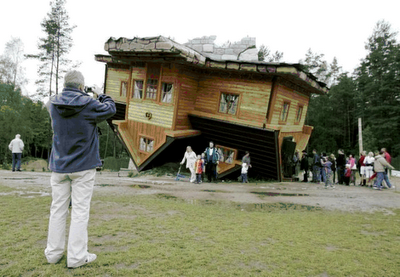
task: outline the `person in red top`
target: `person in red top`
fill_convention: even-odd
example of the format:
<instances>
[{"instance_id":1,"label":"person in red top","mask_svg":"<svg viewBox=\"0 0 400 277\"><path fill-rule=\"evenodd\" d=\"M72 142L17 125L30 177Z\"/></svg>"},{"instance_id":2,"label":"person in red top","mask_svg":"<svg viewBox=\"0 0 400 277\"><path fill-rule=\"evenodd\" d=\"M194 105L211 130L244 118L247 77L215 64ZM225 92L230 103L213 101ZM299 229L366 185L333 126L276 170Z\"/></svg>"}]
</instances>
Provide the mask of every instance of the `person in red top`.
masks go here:
<instances>
[{"instance_id":1,"label":"person in red top","mask_svg":"<svg viewBox=\"0 0 400 277\"><path fill-rule=\"evenodd\" d=\"M196 183L198 184L202 183L202 179L203 167L203 160L200 154L199 156L198 154L197 159L194 165L194 169L196 174Z\"/></svg>"},{"instance_id":2,"label":"person in red top","mask_svg":"<svg viewBox=\"0 0 400 277\"><path fill-rule=\"evenodd\" d=\"M361 152L359 160L358 162L360 170L360 176L361 178L359 186L365 186L366 182L365 175L366 177L366 167L364 161L364 160L366 156L366 151L362 151L362 154Z\"/></svg>"},{"instance_id":3,"label":"person in red top","mask_svg":"<svg viewBox=\"0 0 400 277\"><path fill-rule=\"evenodd\" d=\"M380 150L384 152L384 157L386 161L390 164L391 164L391 155L387 152L386 148L383 148ZM391 171L388 171L391 169L385 168L385 171L389 178L391 175Z\"/></svg>"}]
</instances>

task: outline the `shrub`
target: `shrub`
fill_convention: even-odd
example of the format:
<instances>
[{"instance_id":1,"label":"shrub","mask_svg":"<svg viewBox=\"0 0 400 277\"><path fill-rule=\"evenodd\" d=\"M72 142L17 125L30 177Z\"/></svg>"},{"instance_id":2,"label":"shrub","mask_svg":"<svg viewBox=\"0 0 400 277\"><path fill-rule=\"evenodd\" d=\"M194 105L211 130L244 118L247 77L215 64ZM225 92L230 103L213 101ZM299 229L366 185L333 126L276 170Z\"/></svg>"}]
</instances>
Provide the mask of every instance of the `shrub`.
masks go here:
<instances>
[{"instance_id":1,"label":"shrub","mask_svg":"<svg viewBox=\"0 0 400 277\"><path fill-rule=\"evenodd\" d=\"M129 164L129 158L125 157L126 158L120 158L108 157L104 159L104 163L103 168L106 169L113 171L118 171L122 168L127 168Z\"/></svg>"}]
</instances>

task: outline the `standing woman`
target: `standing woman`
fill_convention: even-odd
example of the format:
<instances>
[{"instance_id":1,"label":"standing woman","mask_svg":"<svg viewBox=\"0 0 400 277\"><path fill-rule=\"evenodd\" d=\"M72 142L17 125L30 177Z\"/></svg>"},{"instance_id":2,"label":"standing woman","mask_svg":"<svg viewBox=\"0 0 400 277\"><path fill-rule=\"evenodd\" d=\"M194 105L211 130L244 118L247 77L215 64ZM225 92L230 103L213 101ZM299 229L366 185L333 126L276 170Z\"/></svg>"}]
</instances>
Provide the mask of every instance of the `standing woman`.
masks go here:
<instances>
[{"instance_id":1,"label":"standing woman","mask_svg":"<svg viewBox=\"0 0 400 277\"><path fill-rule=\"evenodd\" d=\"M366 155L366 151L362 151L362 152L358 161L360 178L360 186L365 186L366 184L366 167L365 163Z\"/></svg>"},{"instance_id":2,"label":"standing woman","mask_svg":"<svg viewBox=\"0 0 400 277\"><path fill-rule=\"evenodd\" d=\"M183 159L180 164L183 165L186 159L186 168L189 168L191 175L190 182L193 183L195 182L196 178L195 167L194 167L196 160L196 155L194 151L193 152L191 146L187 146L186 152L185 153Z\"/></svg>"},{"instance_id":3,"label":"standing woman","mask_svg":"<svg viewBox=\"0 0 400 277\"><path fill-rule=\"evenodd\" d=\"M355 187L356 183L356 175L357 169L354 157L353 158L353 154L350 154L349 157L348 163L350 167L349 167L351 171L350 182L354 184Z\"/></svg>"},{"instance_id":4,"label":"standing woman","mask_svg":"<svg viewBox=\"0 0 400 277\"><path fill-rule=\"evenodd\" d=\"M374 173L373 170L373 168L375 160L373 152L369 152L368 155L369 156L366 156L364 160L365 168L365 177L367 181L367 185L370 186L371 186L370 182L372 181L370 179Z\"/></svg>"},{"instance_id":5,"label":"standing woman","mask_svg":"<svg viewBox=\"0 0 400 277\"><path fill-rule=\"evenodd\" d=\"M334 154L332 153L328 159L332 164L331 166L332 176L332 180L334 186L336 178L336 170L337 168L336 163L336 159Z\"/></svg>"}]
</instances>

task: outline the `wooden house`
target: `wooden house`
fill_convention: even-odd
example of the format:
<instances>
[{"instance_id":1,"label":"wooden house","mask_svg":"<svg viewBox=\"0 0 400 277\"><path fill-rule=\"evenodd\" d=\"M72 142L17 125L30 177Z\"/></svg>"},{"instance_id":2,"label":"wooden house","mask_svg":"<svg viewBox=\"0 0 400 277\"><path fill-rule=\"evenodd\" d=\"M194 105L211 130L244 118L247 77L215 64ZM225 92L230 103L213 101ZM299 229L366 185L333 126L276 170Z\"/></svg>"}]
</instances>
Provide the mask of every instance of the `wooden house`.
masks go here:
<instances>
[{"instance_id":1,"label":"wooden house","mask_svg":"<svg viewBox=\"0 0 400 277\"><path fill-rule=\"evenodd\" d=\"M139 171L168 162L181 161L187 145L191 145L196 153L203 152L209 141L213 141L222 155L218 169L220 177L240 169L241 159L246 150L251 153L252 165L249 175L280 181L292 174L284 171L296 148L301 151L306 147L313 128L304 124L311 94L324 94L328 91L325 84L318 82L315 77L304 72L300 64L270 63L237 59L218 59L167 38L160 36L145 38L110 38L105 44L105 49L110 55L96 55L95 60L106 63L105 76L105 93L113 98L117 104L117 113L111 122L114 130L125 146L135 165Z\"/></svg>"}]
</instances>

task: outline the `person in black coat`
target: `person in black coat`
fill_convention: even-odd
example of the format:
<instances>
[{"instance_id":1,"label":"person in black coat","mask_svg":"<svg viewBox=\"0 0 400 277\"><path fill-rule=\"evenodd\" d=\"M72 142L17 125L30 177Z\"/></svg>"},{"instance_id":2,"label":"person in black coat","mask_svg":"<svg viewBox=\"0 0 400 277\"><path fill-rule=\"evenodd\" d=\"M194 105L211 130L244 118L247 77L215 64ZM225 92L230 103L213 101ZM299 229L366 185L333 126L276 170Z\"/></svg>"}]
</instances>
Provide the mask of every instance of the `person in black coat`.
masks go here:
<instances>
[{"instance_id":1,"label":"person in black coat","mask_svg":"<svg viewBox=\"0 0 400 277\"><path fill-rule=\"evenodd\" d=\"M308 171L309 169L308 156L306 151L303 151L302 154L302 156L300 164L300 170L304 170L303 181L304 182L308 182Z\"/></svg>"},{"instance_id":2,"label":"person in black coat","mask_svg":"<svg viewBox=\"0 0 400 277\"><path fill-rule=\"evenodd\" d=\"M346 163L346 158L343 150L338 150L338 155L336 159L336 167L337 171L338 181L339 184L343 184L344 180L344 176Z\"/></svg>"}]
</instances>

